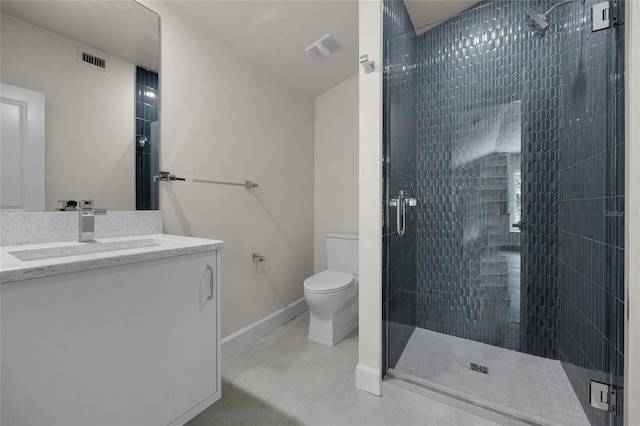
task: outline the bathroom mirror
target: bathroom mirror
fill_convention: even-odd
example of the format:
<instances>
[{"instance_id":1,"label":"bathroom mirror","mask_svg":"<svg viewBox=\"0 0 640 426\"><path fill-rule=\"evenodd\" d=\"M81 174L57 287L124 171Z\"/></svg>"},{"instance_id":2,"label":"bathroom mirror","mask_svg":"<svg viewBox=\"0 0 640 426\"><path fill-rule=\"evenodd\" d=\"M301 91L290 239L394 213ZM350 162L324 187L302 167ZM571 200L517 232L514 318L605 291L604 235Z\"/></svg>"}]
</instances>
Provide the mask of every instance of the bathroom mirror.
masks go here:
<instances>
[{"instance_id":1,"label":"bathroom mirror","mask_svg":"<svg viewBox=\"0 0 640 426\"><path fill-rule=\"evenodd\" d=\"M134 0L120 1L83 0L67 1L13 1L3 0L0 4L2 14L1 31L1 65L0 80L4 84L43 93L45 100L45 211L55 210L63 199L94 199L97 207L109 210L136 210L136 186L140 187L140 169L149 174L153 168L148 159L154 160L157 168L159 145L157 116L158 102L157 85L160 62L159 16ZM144 119L146 128L156 129L154 137L136 136ZM150 154L144 163L140 158L140 144ZM152 71L140 83L141 70ZM146 90L141 84L155 86L156 90ZM148 111L155 107L155 116Z\"/></svg>"}]
</instances>

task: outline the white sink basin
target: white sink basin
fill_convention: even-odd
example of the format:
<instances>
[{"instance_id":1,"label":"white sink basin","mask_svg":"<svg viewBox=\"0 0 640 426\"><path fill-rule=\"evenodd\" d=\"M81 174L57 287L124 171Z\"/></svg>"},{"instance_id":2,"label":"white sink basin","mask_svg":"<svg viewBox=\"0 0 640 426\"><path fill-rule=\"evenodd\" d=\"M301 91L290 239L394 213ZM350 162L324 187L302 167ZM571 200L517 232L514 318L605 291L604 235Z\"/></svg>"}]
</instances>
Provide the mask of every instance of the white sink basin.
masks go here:
<instances>
[{"instance_id":1,"label":"white sink basin","mask_svg":"<svg viewBox=\"0 0 640 426\"><path fill-rule=\"evenodd\" d=\"M12 282L90 270L166 258L170 258L182 255L218 250L222 249L224 245L222 241L165 234L149 234L145 235L106 238L88 243L82 243L75 241L66 241L18 246L0 246L0 281L2 285Z\"/></svg>"},{"instance_id":2,"label":"white sink basin","mask_svg":"<svg viewBox=\"0 0 640 426\"><path fill-rule=\"evenodd\" d=\"M122 241L106 242L99 242L83 243L78 245L47 248L22 250L9 252L9 254L22 261L30 261L82 255L97 253L141 248L165 245L166 241L155 239L150 239L139 239Z\"/></svg>"}]
</instances>

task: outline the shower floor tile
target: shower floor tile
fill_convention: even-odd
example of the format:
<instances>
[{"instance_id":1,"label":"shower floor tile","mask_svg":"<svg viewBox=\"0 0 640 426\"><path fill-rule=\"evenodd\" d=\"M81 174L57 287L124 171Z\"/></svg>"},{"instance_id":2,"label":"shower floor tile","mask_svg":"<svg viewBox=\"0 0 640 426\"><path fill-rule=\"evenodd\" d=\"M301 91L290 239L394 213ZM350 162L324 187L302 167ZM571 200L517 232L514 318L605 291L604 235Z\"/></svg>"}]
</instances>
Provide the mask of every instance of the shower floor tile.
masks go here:
<instances>
[{"instance_id":1,"label":"shower floor tile","mask_svg":"<svg viewBox=\"0 0 640 426\"><path fill-rule=\"evenodd\" d=\"M408 342L398 362L392 371L398 376L409 377L417 382L446 391L503 411L512 413L543 424L569 426L589 426L589 422L571 386L559 361L534 356L419 328L416 328ZM488 375L470 370L470 362L488 367Z\"/></svg>"}]
</instances>

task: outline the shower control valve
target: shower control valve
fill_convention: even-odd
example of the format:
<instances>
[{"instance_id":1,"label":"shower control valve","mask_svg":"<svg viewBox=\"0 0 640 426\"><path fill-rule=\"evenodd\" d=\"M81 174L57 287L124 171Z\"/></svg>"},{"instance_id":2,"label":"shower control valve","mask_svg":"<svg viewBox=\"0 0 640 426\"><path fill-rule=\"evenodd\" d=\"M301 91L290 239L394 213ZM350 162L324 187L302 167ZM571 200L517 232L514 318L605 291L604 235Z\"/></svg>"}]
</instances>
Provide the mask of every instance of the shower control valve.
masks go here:
<instances>
[{"instance_id":1,"label":"shower control valve","mask_svg":"<svg viewBox=\"0 0 640 426\"><path fill-rule=\"evenodd\" d=\"M409 197L402 195L402 201L405 205L409 207L413 207L417 206L417 199L412 197ZM396 207L399 205L399 201L401 197L396 197L398 198L392 198L388 204L392 207Z\"/></svg>"}]
</instances>

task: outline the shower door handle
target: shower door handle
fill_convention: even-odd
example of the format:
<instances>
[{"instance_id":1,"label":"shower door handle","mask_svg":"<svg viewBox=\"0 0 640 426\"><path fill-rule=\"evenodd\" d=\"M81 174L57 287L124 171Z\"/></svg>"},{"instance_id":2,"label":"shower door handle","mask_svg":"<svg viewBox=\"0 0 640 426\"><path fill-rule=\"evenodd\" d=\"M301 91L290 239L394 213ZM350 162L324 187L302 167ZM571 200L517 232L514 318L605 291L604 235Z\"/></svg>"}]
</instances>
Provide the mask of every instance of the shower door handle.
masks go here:
<instances>
[{"instance_id":1,"label":"shower door handle","mask_svg":"<svg viewBox=\"0 0 640 426\"><path fill-rule=\"evenodd\" d=\"M401 190L399 196L396 198L391 200L391 206L396 208L396 230L399 236L403 236L406 231L406 209L407 205L412 207L417 205L417 200L414 198L406 196L403 190Z\"/></svg>"},{"instance_id":2,"label":"shower door handle","mask_svg":"<svg viewBox=\"0 0 640 426\"><path fill-rule=\"evenodd\" d=\"M404 195L404 191L400 191L400 194L397 199L396 218L397 232L399 236L404 236L406 229L406 207Z\"/></svg>"}]
</instances>

